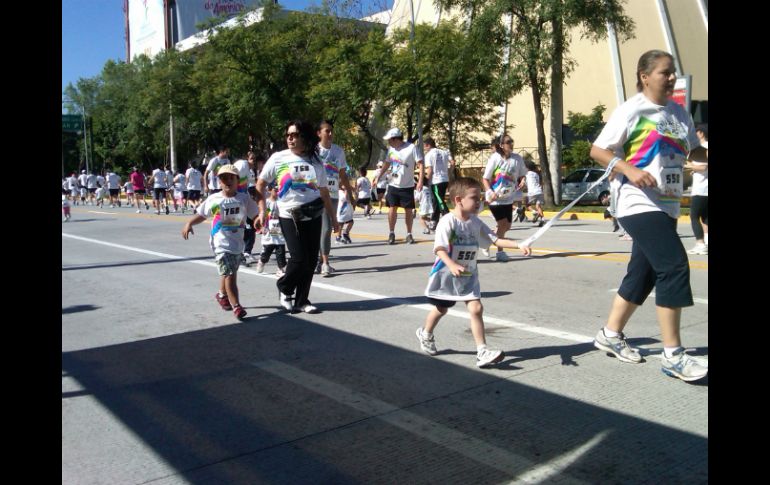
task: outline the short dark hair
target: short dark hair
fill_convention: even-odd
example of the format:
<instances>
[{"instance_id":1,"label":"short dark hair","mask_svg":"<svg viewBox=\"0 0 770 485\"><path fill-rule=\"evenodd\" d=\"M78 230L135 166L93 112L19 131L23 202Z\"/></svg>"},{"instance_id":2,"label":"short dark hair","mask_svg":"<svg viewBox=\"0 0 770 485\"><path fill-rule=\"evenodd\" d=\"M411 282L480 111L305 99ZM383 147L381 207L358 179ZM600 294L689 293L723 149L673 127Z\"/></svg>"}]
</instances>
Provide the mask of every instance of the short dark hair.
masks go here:
<instances>
[{"instance_id":1,"label":"short dark hair","mask_svg":"<svg viewBox=\"0 0 770 485\"><path fill-rule=\"evenodd\" d=\"M467 177L457 177L452 183L449 187L448 191L450 200L454 200L455 197L463 197L469 189L474 188L478 188L481 192L482 188L479 181L473 178Z\"/></svg>"},{"instance_id":2,"label":"short dark hair","mask_svg":"<svg viewBox=\"0 0 770 485\"><path fill-rule=\"evenodd\" d=\"M428 136L430 137L425 137L423 143L431 145L432 147L436 147L436 145L435 141L432 137Z\"/></svg>"},{"instance_id":3,"label":"short dark hair","mask_svg":"<svg viewBox=\"0 0 770 485\"><path fill-rule=\"evenodd\" d=\"M696 132L700 131L701 132L702 132L705 138L708 139L708 124L704 123L700 123L696 125Z\"/></svg>"},{"instance_id":4,"label":"short dark hair","mask_svg":"<svg viewBox=\"0 0 770 485\"><path fill-rule=\"evenodd\" d=\"M324 119L319 123L317 127L317 131L320 131L324 125L328 125L329 127L333 129L334 127L334 122L328 119Z\"/></svg>"}]
</instances>

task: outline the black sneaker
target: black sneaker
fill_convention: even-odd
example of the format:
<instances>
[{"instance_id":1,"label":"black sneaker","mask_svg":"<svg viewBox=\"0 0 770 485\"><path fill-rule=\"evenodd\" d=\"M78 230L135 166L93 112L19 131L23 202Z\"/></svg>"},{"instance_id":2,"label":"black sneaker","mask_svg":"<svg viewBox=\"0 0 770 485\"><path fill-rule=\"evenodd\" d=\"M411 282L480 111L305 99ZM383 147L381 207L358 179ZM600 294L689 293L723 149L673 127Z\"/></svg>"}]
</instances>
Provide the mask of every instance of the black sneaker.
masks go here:
<instances>
[{"instance_id":1,"label":"black sneaker","mask_svg":"<svg viewBox=\"0 0 770 485\"><path fill-rule=\"evenodd\" d=\"M388 237L388 244L390 245L394 245L395 243L395 235L394 233L390 233Z\"/></svg>"},{"instance_id":2,"label":"black sneaker","mask_svg":"<svg viewBox=\"0 0 770 485\"><path fill-rule=\"evenodd\" d=\"M345 244L352 244L352 241L348 234L343 234L342 239Z\"/></svg>"},{"instance_id":3,"label":"black sneaker","mask_svg":"<svg viewBox=\"0 0 770 485\"><path fill-rule=\"evenodd\" d=\"M168 215L170 211L169 212L169 207L167 206L165 206L165 214Z\"/></svg>"}]
</instances>

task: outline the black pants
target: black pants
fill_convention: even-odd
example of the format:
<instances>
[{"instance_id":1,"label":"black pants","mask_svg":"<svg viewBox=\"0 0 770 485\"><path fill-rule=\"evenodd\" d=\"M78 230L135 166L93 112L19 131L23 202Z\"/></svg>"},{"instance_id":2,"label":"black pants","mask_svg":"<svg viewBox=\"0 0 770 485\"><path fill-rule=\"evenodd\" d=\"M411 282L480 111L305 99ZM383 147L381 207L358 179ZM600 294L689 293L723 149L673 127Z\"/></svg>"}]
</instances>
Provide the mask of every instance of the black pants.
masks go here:
<instances>
[{"instance_id":1,"label":"black pants","mask_svg":"<svg viewBox=\"0 0 770 485\"><path fill-rule=\"evenodd\" d=\"M262 250L260 256L260 260L264 265L268 262L274 250L276 254L276 261L279 268L284 268L287 264L285 254L285 245L269 244L267 245L263 245Z\"/></svg>"},{"instance_id":2,"label":"black pants","mask_svg":"<svg viewBox=\"0 0 770 485\"><path fill-rule=\"evenodd\" d=\"M256 232L253 227L253 220L247 217L247 223L244 234L245 249L244 250L245 253L251 254L256 238Z\"/></svg>"},{"instance_id":3,"label":"black pants","mask_svg":"<svg viewBox=\"0 0 770 485\"><path fill-rule=\"evenodd\" d=\"M437 222L440 218L442 216L449 212L444 200L445 195L448 186L448 182L443 182L441 183L433 184L431 188L431 193L433 197L433 213L431 217L431 221Z\"/></svg>"},{"instance_id":4,"label":"black pants","mask_svg":"<svg viewBox=\"0 0 770 485\"><path fill-rule=\"evenodd\" d=\"M701 221L708 226L708 196L696 196L691 197L690 215L691 223L694 235L697 240L704 240L704 233Z\"/></svg>"},{"instance_id":5,"label":"black pants","mask_svg":"<svg viewBox=\"0 0 770 485\"><path fill-rule=\"evenodd\" d=\"M278 279L277 284L278 290L287 295L294 295L294 305L300 307L308 303L308 297L311 285L319 255L322 218L319 216L312 220L295 222L291 219L283 218L279 219L286 245L290 252L290 256L284 276Z\"/></svg>"}]
</instances>

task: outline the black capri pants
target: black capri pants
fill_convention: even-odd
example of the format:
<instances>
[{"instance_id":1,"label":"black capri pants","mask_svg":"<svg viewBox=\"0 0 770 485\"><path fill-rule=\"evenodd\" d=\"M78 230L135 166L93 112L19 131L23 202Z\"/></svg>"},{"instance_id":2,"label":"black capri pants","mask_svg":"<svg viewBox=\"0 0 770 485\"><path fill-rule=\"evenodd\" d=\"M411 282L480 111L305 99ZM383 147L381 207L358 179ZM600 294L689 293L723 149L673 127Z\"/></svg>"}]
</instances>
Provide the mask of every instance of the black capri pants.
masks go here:
<instances>
[{"instance_id":1,"label":"black capri pants","mask_svg":"<svg viewBox=\"0 0 770 485\"><path fill-rule=\"evenodd\" d=\"M656 306L672 308L680 308L694 305L690 284L689 261L684 247L676 231L677 220L660 211L654 211L618 218L619 223L633 239L631 259L617 294L628 301L637 305L642 305L654 287L656 290Z\"/></svg>"}]
</instances>

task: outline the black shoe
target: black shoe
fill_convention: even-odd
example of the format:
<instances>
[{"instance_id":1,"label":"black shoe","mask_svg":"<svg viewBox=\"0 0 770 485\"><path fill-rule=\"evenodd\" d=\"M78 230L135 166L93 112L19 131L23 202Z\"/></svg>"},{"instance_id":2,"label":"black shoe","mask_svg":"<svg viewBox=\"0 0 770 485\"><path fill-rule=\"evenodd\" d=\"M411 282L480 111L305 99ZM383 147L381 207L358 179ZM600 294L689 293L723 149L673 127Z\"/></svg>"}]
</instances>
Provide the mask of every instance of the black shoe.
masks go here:
<instances>
[{"instance_id":1,"label":"black shoe","mask_svg":"<svg viewBox=\"0 0 770 485\"><path fill-rule=\"evenodd\" d=\"M170 211L169 210L168 206L166 206L165 209L165 214L168 215Z\"/></svg>"},{"instance_id":2,"label":"black shoe","mask_svg":"<svg viewBox=\"0 0 770 485\"><path fill-rule=\"evenodd\" d=\"M616 219L613 219L613 228L612 232L617 232L619 229L619 225Z\"/></svg>"},{"instance_id":3,"label":"black shoe","mask_svg":"<svg viewBox=\"0 0 770 485\"><path fill-rule=\"evenodd\" d=\"M390 245L394 245L395 243L395 235L394 233L390 233L388 237L388 244Z\"/></svg>"}]
</instances>

